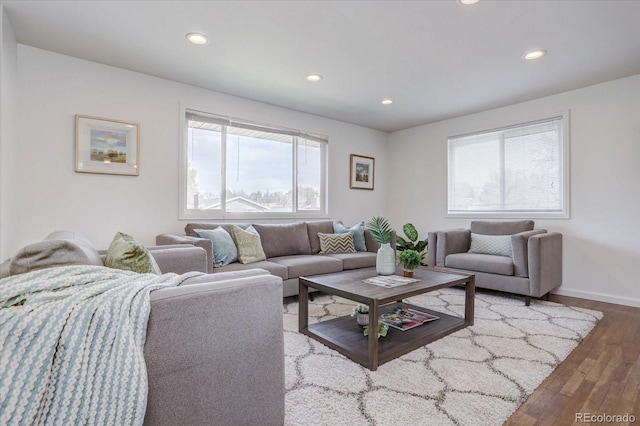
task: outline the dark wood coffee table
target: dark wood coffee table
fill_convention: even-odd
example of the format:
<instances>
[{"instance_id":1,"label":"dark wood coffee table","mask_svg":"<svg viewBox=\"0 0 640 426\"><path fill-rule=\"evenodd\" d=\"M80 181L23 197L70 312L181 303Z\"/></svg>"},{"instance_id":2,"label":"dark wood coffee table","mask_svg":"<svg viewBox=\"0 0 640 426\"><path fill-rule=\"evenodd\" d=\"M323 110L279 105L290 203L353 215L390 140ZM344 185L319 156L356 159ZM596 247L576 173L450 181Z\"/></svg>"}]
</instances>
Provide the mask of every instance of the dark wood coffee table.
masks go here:
<instances>
[{"instance_id":1,"label":"dark wood coffee table","mask_svg":"<svg viewBox=\"0 0 640 426\"><path fill-rule=\"evenodd\" d=\"M474 313L475 279L474 275L466 275L422 267L414 270L414 277L421 281L392 288L365 283L362 280L377 276L375 268L367 268L315 276L299 277L299 331L308 336L343 354L352 360L374 371L381 365L440 338L473 324ZM347 316L312 324L308 322L309 286L325 293L338 296L370 306L369 308L369 337L364 337L362 327L357 324L355 318ZM465 317L461 318L402 302L403 299L436 290L457 285L465 285ZM379 315L390 311L397 307L411 308L437 316L441 318L405 331L398 330L390 327L387 336L379 339L377 335ZM403 275L400 267L395 274Z\"/></svg>"}]
</instances>

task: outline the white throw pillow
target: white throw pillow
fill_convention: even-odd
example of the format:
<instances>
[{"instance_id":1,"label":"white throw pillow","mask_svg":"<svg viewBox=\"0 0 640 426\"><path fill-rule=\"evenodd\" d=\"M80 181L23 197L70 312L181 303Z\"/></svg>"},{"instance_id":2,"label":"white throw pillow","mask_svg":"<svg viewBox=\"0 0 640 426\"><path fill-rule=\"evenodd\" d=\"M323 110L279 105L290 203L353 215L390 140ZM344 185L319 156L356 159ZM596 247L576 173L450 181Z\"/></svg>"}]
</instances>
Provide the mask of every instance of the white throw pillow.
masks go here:
<instances>
[{"instance_id":1,"label":"white throw pillow","mask_svg":"<svg viewBox=\"0 0 640 426\"><path fill-rule=\"evenodd\" d=\"M498 255L508 257L512 257L512 250L511 235L488 235L471 233L471 243L469 253L483 254Z\"/></svg>"}]
</instances>

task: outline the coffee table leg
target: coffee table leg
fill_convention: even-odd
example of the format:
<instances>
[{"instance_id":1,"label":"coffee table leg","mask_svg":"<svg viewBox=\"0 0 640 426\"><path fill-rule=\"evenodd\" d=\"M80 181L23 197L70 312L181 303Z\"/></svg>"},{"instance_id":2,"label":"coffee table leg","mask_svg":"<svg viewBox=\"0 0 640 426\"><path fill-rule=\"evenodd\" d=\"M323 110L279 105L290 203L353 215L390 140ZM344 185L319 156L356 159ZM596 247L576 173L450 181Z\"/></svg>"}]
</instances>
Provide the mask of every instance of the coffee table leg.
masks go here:
<instances>
[{"instance_id":1,"label":"coffee table leg","mask_svg":"<svg viewBox=\"0 0 640 426\"><path fill-rule=\"evenodd\" d=\"M373 301L369 306L369 324L368 347L369 369L376 372L378 365L378 315L379 317L377 301Z\"/></svg>"},{"instance_id":2,"label":"coffee table leg","mask_svg":"<svg viewBox=\"0 0 640 426\"><path fill-rule=\"evenodd\" d=\"M299 281L299 327L299 331L302 332L308 330L308 286L300 280Z\"/></svg>"},{"instance_id":3,"label":"coffee table leg","mask_svg":"<svg viewBox=\"0 0 640 426\"><path fill-rule=\"evenodd\" d=\"M469 281L465 285L465 320L470 327L474 324L474 313L475 291L475 275L469 275Z\"/></svg>"}]
</instances>

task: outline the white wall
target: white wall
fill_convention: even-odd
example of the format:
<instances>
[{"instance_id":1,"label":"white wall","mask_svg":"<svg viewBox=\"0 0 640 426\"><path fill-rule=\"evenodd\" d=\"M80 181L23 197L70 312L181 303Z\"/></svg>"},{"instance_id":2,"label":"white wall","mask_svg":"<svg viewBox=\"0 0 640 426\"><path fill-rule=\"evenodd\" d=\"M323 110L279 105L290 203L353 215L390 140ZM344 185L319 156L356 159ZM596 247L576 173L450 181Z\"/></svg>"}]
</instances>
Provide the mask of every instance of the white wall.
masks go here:
<instances>
[{"instance_id":1,"label":"white wall","mask_svg":"<svg viewBox=\"0 0 640 426\"><path fill-rule=\"evenodd\" d=\"M407 222L413 222L424 236L429 231L468 226L471 220L445 218L447 207L447 137L471 131L486 129L559 111L570 109L571 179L571 218L567 220L536 220L536 226L564 234L564 268L563 285L555 293L640 307L640 286L637 281L640 270L640 75L626 78L528 102L393 133L390 137L388 168L395 171L391 176L389 195L390 210L389 218L397 228ZM404 192L399 189L414 186L414 191Z\"/></svg>"},{"instance_id":2,"label":"white wall","mask_svg":"<svg viewBox=\"0 0 640 426\"><path fill-rule=\"evenodd\" d=\"M383 161L376 162L376 191L349 190L349 153L356 153L382 159L386 153L388 134L328 119L74 58L18 44L18 107L17 126L20 130L6 173L8 178L2 182L2 192L7 191L8 224L2 232L2 249L5 257L12 255L19 247L39 240L55 229L73 229L81 231L99 248L107 248L116 231L128 232L145 244L154 244L156 234L166 232L183 233L185 222L178 221L178 170L180 103L203 107L212 112L261 121L329 136L329 212L331 217L342 219L347 225L384 212L388 168ZM74 173L74 114L82 114L137 122L141 124L140 177Z\"/></svg>"},{"instance_id":3,"label":"white wall","mask_svg":"<svg viewBox=\"0 0 640 426\"><path fill-rule=\"evenodd\" d=\"M14 33L4 7L0 4L0 241L4 241L3 230L9 226L8 219L8 210L7 193L12 190L9 186L5 187L4 183L8 181L6 175L7 164L13 152L13 144L15 144L15 125L17 62L17 46ZM0 249L0 262L9 256Z\"/></svg>"}]
</instances>

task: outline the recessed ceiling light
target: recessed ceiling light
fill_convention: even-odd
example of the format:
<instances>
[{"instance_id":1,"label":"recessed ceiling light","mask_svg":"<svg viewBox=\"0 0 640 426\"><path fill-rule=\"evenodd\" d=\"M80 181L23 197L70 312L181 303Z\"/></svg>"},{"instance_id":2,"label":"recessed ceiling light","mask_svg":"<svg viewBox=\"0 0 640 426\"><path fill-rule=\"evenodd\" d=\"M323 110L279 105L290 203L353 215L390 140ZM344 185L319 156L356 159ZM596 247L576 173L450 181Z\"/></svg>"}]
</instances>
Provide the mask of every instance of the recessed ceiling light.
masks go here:
<instances>
[{"instance_id":1,"label":"recessed ceiling light","mask_svg":"<svg viewBox=\"0 0 640 426\"><path fill-rule=\"evenodd\" d=\"M545 55L547 52L544 50L538 49L540 50L534 50L527 52L524 56L523 54L522 59L527 60L532 60L537 59Z\"/></svg>"},{"instance_id":2,"label":"recessed ceiling light","mask_svg":"<svg viewBox=\"0 0 640 426\"><path fill-rule=\"evenodd\" d=\"M209 43L209 38L205 35L200 33L196 33L194 32L192 33L187 33L186 38L192 43L198 45L205 45Z\"/></svg>"},{"instance_id":3,"label":"recessed ceiling light","mask_svg":"<svg viewBox=\"0 0 640 426\"><path fill-rule=\"evenodd\" d=\"M306 79L307 80L311 82L317 82L321 80L322 78L322 76L317 74L310 74L305 77Z\"/></svg>"},{"instance_id":4,"label":"recessed ceiling light","mask_svg":"<svg viewBox=\"0 0 640 426\"><path fill-rule=\"evenodd\" d=\"M380 102L384 105L389 105L393 103L393 100L389 99L385 99Z\"/></svg>"},{"instance_id":5,"label":"recessed ceiling light","mask_svg":"<svg viewBox=\"0 0 640 426\"><path fill-rule=\"evenodd\" d=\"M479 2L479 0L457 0L458 4L465 6L472 5Z\"/></svg>"}]
</instances>

